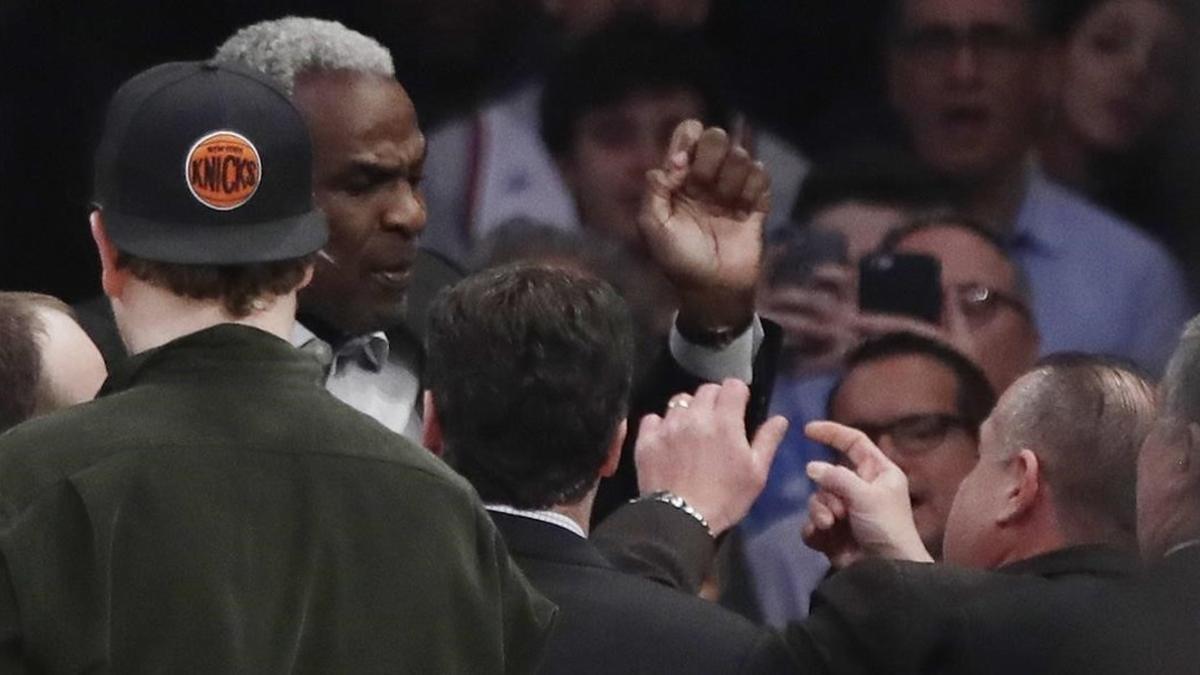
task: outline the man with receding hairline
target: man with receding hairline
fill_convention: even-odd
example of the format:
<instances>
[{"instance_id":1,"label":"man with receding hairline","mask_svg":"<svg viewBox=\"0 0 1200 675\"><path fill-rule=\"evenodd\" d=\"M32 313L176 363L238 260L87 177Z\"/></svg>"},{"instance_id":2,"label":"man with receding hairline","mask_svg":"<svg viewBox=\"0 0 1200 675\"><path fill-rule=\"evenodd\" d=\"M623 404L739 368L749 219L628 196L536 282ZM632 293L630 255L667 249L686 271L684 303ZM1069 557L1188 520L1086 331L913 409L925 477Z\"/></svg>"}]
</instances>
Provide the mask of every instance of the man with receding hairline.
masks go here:
<instances>
[{"instance_id":1,"label":"man with receding hairline","mask_svg":"<svg viewBox=\"0 0 1200 675\"><path fill-rule=\"evenodd\" d=\"M1092 624L1096 601L1131 577L1134 564L1130 551L1133 484L1129 480L1137 450L1154 415L1154 395L1149 383L1131 371L1101 358L1071 356L1052 360L1020 379L1004 396L982 429L978 465L964 481L951 511L944 551L948 562L996 569L972 569L932 563L914 525L907 481L902 471L862 432L833 422L810 423L806 433L846 454L852 467L813 462L808 471L821 490L811 509L807 540L836 560L860 558L819 586L808 619L787 625L782 635L797 663L827 673L973 673L1051 672L1056 655L1071 636ZM669 430L639 444L642 461L667 462L719 441L719 433ZM680 549L673 549L672 565L696 564ZM677 429L687 429L687 411L671 411ZM1058 441L1066 428L1077 436L1053 449L1045 444ZM738 421L718 416L703 423L718 428ZM1022 396L1037 397L1041 404L1032 408L1023 404ZM1078 497L1100 485L1100 499Z\"/></svg>"},{"instance_id":2,"label":"man with receding hairline","mask_svg":"<svg viewBox=\"0 0 1200 675\"><path fill-rule=\"evenodd\" d=\"M0 294L0 431L35 416L92 399L108 373L96 347L76 322L71 308L54 297L34 293L4 292Z\"/></svg>"}]
</instances>

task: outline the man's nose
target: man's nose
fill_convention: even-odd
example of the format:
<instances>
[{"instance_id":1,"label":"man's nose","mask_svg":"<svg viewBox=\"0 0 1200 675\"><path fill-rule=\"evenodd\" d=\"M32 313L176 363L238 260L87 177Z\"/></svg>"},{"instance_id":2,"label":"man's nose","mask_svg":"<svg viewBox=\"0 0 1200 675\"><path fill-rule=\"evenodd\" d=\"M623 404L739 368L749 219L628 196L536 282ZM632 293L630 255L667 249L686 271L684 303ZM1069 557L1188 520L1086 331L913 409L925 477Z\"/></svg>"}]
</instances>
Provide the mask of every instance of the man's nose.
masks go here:
<instances>
[{"instance_id":1,"label":"man's nose","mask_svg":"<svg viewBox=\"0 0 1200 675\"><path fill-rule=\"evenodd\" d=\"M424 198L419 189L404 179L397 183L395 188L389 192L382 216L382 224L385 229L403 231L407 236L416 237L423 231L427 219L427 215Z\"/></svg>"},{"instance_id":2,"label":"man's nose","mask_svg":"<svg viewBox=\"0 0 1200 675\"><path fill-rule=\"evenodd\" d=\"M903 471L908 474L911 468L912 464L911 458L899 448L895 441L890 433L885 433L880 436L879 442L876 444L884 454Z\"/></svg>"},{"instance_id":3,"label":"man's nose","mask_svg":"<svg viewBox=\"0 0 1200 675\"><path fill-rule=\"evenodd\" d=\"M980 83L981 68L980 55L978 49L967 41L957 46L952 56L949 66L950 79L953 84L960 87L971 87L976 86Z\"/></svg>"}]
</instances>

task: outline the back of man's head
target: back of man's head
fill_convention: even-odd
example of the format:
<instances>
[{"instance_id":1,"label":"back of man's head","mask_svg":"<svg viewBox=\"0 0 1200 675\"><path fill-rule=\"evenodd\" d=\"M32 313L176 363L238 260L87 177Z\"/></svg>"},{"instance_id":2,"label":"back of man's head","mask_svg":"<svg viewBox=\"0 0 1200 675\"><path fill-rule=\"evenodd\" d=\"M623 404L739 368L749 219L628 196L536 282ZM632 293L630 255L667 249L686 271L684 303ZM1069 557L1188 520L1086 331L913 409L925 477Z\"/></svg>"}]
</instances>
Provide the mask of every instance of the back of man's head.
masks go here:
<instances>
[{"instance_id":1,"label":"back of man's head","mask_svg":"<svg viewBox=\"0 0 1200 675\"><path fill-rule=\"evenodd\" d=\"M273 79L290 95L294 93L296 76L306 72L343 71L394 77L395 69L390 52L374 39L348 28L339 22L313 18L289 16L284 18L260 22L240 29L216 49L214 61L226 64L239 64L257 71Z\"/></svg>"},{"instance_id":2,"label":"back of man's head","mask_svg":"<svg viewBox=\"0 0 1200 675\"><path fill-rule=\"evenodd\" d=\"M106 374L104 364L96 348L75 322L71 309L56 298L35 293L3 292L0 296L0 432L32 417L88 400L94 396Z\"/></svg>"},{"instance_id":3,"label":"back of man's head","mask_svg":"<svg viewBox=\"0 0 1200 675\"><path fill-rule=\"evenodd\" d=\"M593 489L627 412L631 384L633 339L631 320L625 304L608 284L576 271L527 265L516 265L481 271L441 294L432 306L427 337L426 385L432 395L447 460L474 485L484 501L530 510L577 503Z\"/></svg>"},{"instance_id":4,"label":"back of man's head","mask_svg":"<svg viewBox=\"0 0 1200 675\"><path fill-rule=\"evenodd\" d=\"M1040 461L1041 473L1050 489L1061 527L1072 544L1101 543L1128 545L1135 541L1136 515L1135 485L1137 453L1151 428L1156 412L1154 387L1131 367L1105 358L1073 354L1050 356L1015 383L998 406L994 418L998 441L1011 451L1027 448L1034 451Z\"/></svg>"},{"instance_id":5,"label":"back of man's head","mask_svg":"<svg viewBox=\"0 0 1200 675\"><path fill-rule=\"evenodd\" d=\"M241 320L263 303L294 291L306 277L314 254L329 238L324 216L313 207L310 142L304 120L284 93L261 75L240 67L198 62L160 64L135 76L121 86L111 100L95 162L94 232L100 252L106 292L114 298L114 310L120 314L122 284L113 280L124 275L185 299L218 302L228 317Z\"/></svg>"}]
</instances>

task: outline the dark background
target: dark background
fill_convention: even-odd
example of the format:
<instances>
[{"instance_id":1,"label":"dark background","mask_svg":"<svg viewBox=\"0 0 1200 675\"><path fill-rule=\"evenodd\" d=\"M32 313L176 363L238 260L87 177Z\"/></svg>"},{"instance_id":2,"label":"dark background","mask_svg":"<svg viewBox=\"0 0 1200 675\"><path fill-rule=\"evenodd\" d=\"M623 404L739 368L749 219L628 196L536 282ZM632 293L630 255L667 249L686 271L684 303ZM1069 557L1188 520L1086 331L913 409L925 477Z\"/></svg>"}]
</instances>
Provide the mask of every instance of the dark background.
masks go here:
<instances>
[{"instance_id":1,"label":"dark background","mask_svg":"<svg viewBox=\"0 0 1200 675\"><path fill-rule=\"evenodd\" d=\"M376 0L363 2L308 0L286 3L249 0L205 0L201 2L0 0L0 225L0 288L46 291L73 301L99 293L98 271L86 219L91 180L90 163L106 101L119 83L146 67L163 61L205 58L239 26L292 13L336 19L383 42L393 51L399 78L412 95L426 130L453 114L465 112L537 68L554 46L534 0ZM760 124L773 128L818 160L838 148L890 137L893 129L884 110L878 57L880 0L717 0L705 32L723 62L731 96ZM1200 191L1194 189L1200 130L1196 115L1187 115L1168 161L1174 198L1170 223L1157 229L1188 262Z\"/></svg>"}]
</instances>

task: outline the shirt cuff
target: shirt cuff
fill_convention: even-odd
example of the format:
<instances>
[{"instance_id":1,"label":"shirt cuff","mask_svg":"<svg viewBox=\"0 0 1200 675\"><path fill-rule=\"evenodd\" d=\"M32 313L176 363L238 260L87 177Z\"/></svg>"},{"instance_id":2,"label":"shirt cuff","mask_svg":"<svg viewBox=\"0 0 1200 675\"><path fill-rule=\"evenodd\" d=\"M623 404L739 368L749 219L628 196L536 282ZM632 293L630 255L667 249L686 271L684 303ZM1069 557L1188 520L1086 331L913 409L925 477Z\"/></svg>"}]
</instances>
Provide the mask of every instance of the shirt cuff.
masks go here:
<instances>
[{"instance_id":1,"label":"shirt cuff","mask_svg":"<svg viewBox=\"0 0 1200 675\"><path fill-rule=\"evenodd\" d=\"M720 382L727 378L735 378L751 385L753 377L753 360L763 340L764 332L760 319L756 313L749 327L724 347L712 348L692 343L678 331L677 324L673 321L669 337L669 347L671 355L679 366L692 375L702 380L710 382Z\"/></svg>"}]
</instances>

